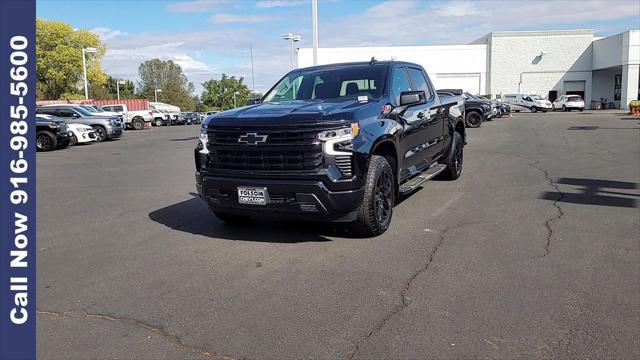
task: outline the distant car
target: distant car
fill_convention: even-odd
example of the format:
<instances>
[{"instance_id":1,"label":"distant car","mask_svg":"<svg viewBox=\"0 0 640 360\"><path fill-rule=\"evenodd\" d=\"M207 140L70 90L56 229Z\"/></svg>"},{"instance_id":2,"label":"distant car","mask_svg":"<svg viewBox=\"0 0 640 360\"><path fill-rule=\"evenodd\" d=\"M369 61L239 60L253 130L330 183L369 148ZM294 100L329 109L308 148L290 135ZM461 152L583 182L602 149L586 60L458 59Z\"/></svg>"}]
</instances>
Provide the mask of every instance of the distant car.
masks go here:
<instances>
[{"instance_id":1,"label":"distant car","mask_svg":"<svg viewBox=\"0 0 640 360\"><path fill-rule=\"evenodd\" d=\"M185 123L189 125L194 124L199 124L200 122L200 117L198 113L194 112L185 112L187 113L183 113Z\"/></svg>"},{"instance_id":2,"label":"distant car","mask_svg":"<svg viewBox=\"0 0 640 360\"><path fill-rule=\"evenodd\" d=\"M137 130L142 130L148 127L144 124L149 122L149 127L152 120L152 112L149 110L129 110L125 104L112 104L108 105L101 106L101 108L107 111L111 111L119 114L123 116L125 127L130 128Z\"/></svg>"},{"instance_id":3,"label":"distant car","mask_svg":"<svg viewBox=\"0 0 640 360\"><path fill-rule=\"evenodd\" d=\"M170 120L169 115L160 110L151 110L152 114L152 119L153 117L152 124L155 126L161 126L165 125L165 126L170 124Z\"/></svg>"},{"instance_id":4,"label":"distant car","mask_svg":"<svg viewBox=\"0 0 640 360\"><path fill-rule=\"evenodd\" d=\"M61 120L49 119L42 118L37 116L36 119L36 151L50 151L69 146L71 139L71 135L67 123Z\"/></svg>"},{"instance_id":5,"label":"distant car","mask_svg":"<svg viewBox=\"0 0 640 360\"><path fill-rule=\"evenodd\" d=\"M36 114L42 114L53 115L65 119L70 119L73 123L77 123L90 126L94 129L96 136L96 141L101 142L110 139L118 138L122 135L123 131L122 125L118 117L110 116L97 116L90 112L75 105L69 104L59 104L57 105L51 105L41 106L36 108Z\"/></svg>"},{"instance_id":6,"label":"distant car","mask_svg":"<svg viewBox=\"0 0 640 360\"><path fill-rule=\"evenodd\" d=\"M96 141L96 137L94 129L91 126L74 123L68 119L63 119L52 115L38 114L36 116L37 119L48 120L53 120L62 121L66 122L71 133L71 138L69 146L73 146L79 143L86 143Z\"/></svg>"},{"instance_id":7,"label":"distant car","mask_svg":"<svg viewBox=\"0 0 640 360\"><path fill-rule=\"evenodd\" d=\"M578 95L562 95L554 101L552 105L553 111L559 111L557 110L567 111L576 110L583 111L585 106L584 100Z\"/></svg>"},{"instance_id":8,"label":"distant car","mask_svg":"<svg viewBox=\"0 0 640 360\"><path fill-rule=\"evenodd\" d=\"M524 109L527 109L534 113L535 113L539 110L545 112L552 110L552 105L550 101L542 99L539 95L517 94L508 94L503 97L505 103L508 103L515 112L519 112Z\"/></svg>"}]
</instances>

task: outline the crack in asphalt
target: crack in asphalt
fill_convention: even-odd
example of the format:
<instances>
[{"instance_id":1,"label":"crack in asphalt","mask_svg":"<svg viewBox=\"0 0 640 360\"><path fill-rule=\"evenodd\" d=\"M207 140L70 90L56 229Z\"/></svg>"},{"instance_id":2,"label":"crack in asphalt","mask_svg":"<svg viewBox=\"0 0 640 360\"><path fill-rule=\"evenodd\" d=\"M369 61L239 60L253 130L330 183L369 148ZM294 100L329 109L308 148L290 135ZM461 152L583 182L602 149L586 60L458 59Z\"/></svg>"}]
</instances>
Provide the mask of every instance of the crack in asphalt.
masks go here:
<instances>
[{"instance_id":1,"label":"crack in asphalt","mask_svg":"<svg viewBox=\"0 0 640 360\"><path fill-rule=\"evenodd\" d=\"M146 330L154 333L169 341L177 347L192 353L202 355L208 358L211 358L223 360L235 360L234 357L223 355L219 355L214 352L204 348L185 343L180 337L167 331L162 327L156 326L140 320L131 318L114 316L112 315L96 313L88 313L85 309L81 309L84 316L89 319L94 319L122 323L145 329ZM36 313L39 314L48 315L56 317L60 317L77 318L68 315L66 312L61 312L49 310L38 310L37 308Z\"/></svg>"},{"instance_id":2,"label":"crack in asphalt","mask_svg":"<svg viewBox=\"0 0 640 360\"><path fill-rule=\"evenodd\" d=\"M546 243L545 248L545 254L541 257L546 257L550 252L551 241L553 236L553 229L551 226L552 222L560 220L565 214L562 208L558 203L564 199L564 195L559 187L549 175L547 170L536 165L537 161L534 163L527 163L530 167L534 168L543 173L549 184L554 188L558 195L558 197L554 200L553 205L557 211L557 215L553 217L548 218L544 223L547 231Z\"/></svg>"},{"instance_id":3,"label":"crack in asphalt","mask_svg":"<svg viewBox=\"0 0 640 360\"><path fill-rule=\"evenodd\" d=\"M426 262L410 275L408 279L404 281L403 286L399 294L401 303L397 305L379 321L374 326L368 333L352 344L352 348L346 355L347 360L353 359L359 350L361 345L365 342L372 336L381 330L388 321L393 317L409 306L409 299L407 295L411 287L413 281L421 274L427 271L440 247L445 242L445 234L449 231L453 229L472 224L477 224L481 222L468 222L457 225L448 227L438 233L439 239L433 247Z\"/></svg>"}]
</instances>

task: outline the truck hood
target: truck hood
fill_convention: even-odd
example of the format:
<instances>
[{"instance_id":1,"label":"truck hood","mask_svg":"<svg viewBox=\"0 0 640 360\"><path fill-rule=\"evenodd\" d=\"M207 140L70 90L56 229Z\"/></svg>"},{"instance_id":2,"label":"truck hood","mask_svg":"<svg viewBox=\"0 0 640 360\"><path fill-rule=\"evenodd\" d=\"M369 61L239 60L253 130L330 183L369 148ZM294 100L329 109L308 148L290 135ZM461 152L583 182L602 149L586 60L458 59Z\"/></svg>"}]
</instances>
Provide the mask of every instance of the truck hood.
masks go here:
<instances>
[{"instance_id":1,"label":"truck hood","mask_svg":"<svg viewBox=\"0 0 640 360\"><path fill-rule=\"evenodd\" d=\"M320 122L327 120L352 120L354 112L370 107L379 107L378 101L370 100L367 102L360 102L355 99L333 99L322 101L296 101L276 103L264 103L247 106L218 113L209 118L208 125L215 126L227 126L238 125L242 126L271 125L298 124L308 124Z\"/></svg>"}]
</instances>

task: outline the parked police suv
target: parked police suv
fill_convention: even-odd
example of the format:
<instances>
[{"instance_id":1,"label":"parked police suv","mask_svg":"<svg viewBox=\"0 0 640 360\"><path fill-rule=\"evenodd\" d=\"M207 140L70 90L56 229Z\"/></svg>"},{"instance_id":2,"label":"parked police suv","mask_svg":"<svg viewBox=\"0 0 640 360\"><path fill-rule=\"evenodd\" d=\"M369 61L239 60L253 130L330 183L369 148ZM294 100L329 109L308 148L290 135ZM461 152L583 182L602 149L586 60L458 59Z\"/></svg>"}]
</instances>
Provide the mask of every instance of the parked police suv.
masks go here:
<instances>
[{"instance_id":1,"label":"parked police suv","mask_svg":"<svg viewBox=\"0 0 640 360\"><path fill-rule=\"evenodd\" d=\"M389 226L397 196L411 192L425 181L439 174L443 178L454 180L461 175L465 138L464 103L461 98L440 99L422 66L406 62L378 61L327 65L294 70L282 78L257 104L218 113L207 117L201 128L200 139L195 150L196 184L198 192L218 218L226 222L238 222L252 216L268 216L327 221L351 222L359 234L373 236L383 233Z\"/></svg>"}]
</instances>

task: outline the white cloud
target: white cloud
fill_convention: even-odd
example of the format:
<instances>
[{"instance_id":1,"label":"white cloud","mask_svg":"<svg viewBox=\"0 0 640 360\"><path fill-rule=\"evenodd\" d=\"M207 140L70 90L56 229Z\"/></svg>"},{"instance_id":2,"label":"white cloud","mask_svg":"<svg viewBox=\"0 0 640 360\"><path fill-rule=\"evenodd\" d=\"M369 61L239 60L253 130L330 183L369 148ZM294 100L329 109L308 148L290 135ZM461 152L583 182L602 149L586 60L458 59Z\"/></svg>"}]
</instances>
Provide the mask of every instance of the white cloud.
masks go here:
<instances>
[{"instance_id":1,"label":"white cloud","mask_svg":"<svg viewBox=\"0 0 640 360\"><path fill-rule=\"evenodd\" d=\"M270 8L283 7L296 6L306 4L310 4L309 0L265 0L259 1L255 5L259 8Z\"/></svg>"},{"instance_id":2,"label":"white cloud","mask_svg":"<svg viewBox=\"0 0 640 360\"><path fill-rule=\"evenodd\" d=\"M108 74L138 81L138 65L146 60L157 58L174 61L180 65L188 79L196 85L196 93L200 94L203 89L200 83L213 78L219 78L222 73L245 77L245 84L251 87L251 66L248 39L252 39L255 70L255 88L259 91L266 91L290 68L290 54L288 45L278 37L272 39L251 35L246 29L214 30L164 33L145 33L118 38L117 41L108 41L106 53L102 60L103 67ZM210 63L204 60L209 55L224 59L225 65Z\"/></svg>"},{"instance_id":3,"label":"white cloud","mask_svg":"<svg viewBox=\"0 0 640 360\"><path fill-rule=\"evenodd\" d=\"M213 23L217 24L240 23L248 24L255 23L265 22L276 21L280 19L280 17L271 15L240 15L225 13L219 13L211 16L208 20Z\"/></svg>"},{"instance_id":4,"label":"white cloud","mask_svg":"<svg viewBox=\"0 0 640 360\"><path fill-rule=\"evenodd\" d=\"M172 12L196 13L201 12L206 12L214 9L218 6L230 2L227 0L194 0L192 1L181 1L173 3L167 5L167 9Z\"/></svg>"},{"instance_id":5,"label":"white cloud","mask_svg":"<svg viewBox=\"0 0 640 360\"><path fill-rule=\"evenodd\" d=\"M585 23L596 21L609 21L632 17L640 12L640 2L636 0L600 0L586 1L560 0L551 2L537 1L524 1L515 3L498 0L477 1L479 2L459 1L448 2L388 1L376 5L359 14L346 16L320 23L320 46L340 46L403 45L443 43L448 44L465 43L473 40L489 32L498 31L533 29L550 29L583 28ZM387 20L390 18L402 18L402 27Z\"/></svg>"},{"instance_id":6,"label":"white cloud","mask_svg":"<svg viewBox=\"0 0 640 360\"><path fill-rule=\"evenodd\" d=\"M96 28L89 30L97 35L98 35L103 42L119 36L129 35L127 33L116 29L112 29L104 27L98 27Z\"/></svg>"}]
</instances>

